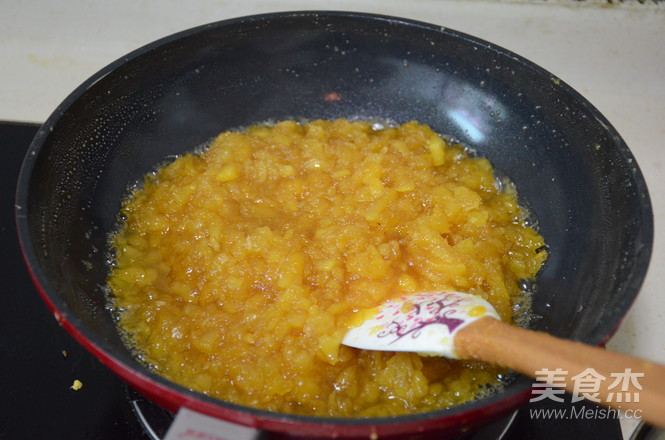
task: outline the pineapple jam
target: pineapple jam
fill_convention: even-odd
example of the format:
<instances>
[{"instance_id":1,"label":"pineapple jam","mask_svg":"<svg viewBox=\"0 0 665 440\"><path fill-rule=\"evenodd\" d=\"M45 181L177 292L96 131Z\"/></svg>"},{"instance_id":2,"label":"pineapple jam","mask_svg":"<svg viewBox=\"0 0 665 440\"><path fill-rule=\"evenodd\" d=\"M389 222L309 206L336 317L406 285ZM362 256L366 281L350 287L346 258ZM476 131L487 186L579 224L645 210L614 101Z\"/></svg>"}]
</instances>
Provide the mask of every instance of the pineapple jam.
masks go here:
<instances>
[{"instance_id":1,"label":"pineapple jam","mask_svg":"<svg viewBox=\"0 0 665 440\"><path fill-rule=\"evenodd\" d=\"M477 294L489 301L507 323L513 319L513 308L521 296L519 280L534 278L546 257L542 236L526 225L514 189L497 189L492 166L486 159L470 157L460 145L450 144L426 126L415 122L376 130L370 123L317 120L304 125L291 121L220 134L203 152L186 154L146 177L143 185L128 197L121 208L122 228L112 238L116 259L108 280L119 326L137 355L158 373L179 384L223 400L272 411L322 416L351 417L391 416L440 409L471 400L499 383L502 369L477 362L457 361L408 353L363 351L339 345L356 314L405 292L451 289Z\"/></svg>"}]
</instances>

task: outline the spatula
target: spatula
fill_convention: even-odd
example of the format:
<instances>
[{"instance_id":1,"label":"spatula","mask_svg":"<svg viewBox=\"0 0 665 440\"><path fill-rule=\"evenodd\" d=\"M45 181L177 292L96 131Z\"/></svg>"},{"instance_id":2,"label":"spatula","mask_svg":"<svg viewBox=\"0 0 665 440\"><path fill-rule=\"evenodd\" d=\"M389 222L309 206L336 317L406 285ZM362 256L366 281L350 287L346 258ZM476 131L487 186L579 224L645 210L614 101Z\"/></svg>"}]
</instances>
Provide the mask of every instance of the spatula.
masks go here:
<instances>
[{"instance_id":1,"label":"spatula","mask_svg":"<svg viewBox=\"0 0 665 440\"><path fill-rule=\"evenodd\" d=\"M425 355L437 355L455 359L473 359L501 365L528 376L548 380L551 387L564 388L574 396L586 398L602 405L621 410L634 417L640 417L654 425L665 428L665 366L581 343L560 339L542 332L532 331L502 322L492 305L478 296L454 291L445 291L404 295L369 311L364 322L348 331L343 340L344 345L369 350L416 352Z\"/></svg>"}]
</instances>

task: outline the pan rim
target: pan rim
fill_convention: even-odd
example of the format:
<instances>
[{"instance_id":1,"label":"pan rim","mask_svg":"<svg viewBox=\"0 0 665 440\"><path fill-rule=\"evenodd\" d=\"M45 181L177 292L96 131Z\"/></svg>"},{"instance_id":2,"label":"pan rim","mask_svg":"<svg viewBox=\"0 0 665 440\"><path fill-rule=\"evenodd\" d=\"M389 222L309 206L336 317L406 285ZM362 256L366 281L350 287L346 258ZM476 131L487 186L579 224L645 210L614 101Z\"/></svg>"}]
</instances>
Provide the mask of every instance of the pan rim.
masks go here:
<instances>
[{"instance_id":1,"label":"pan rim","mask_svg":"<svg viewBox=\"0 0 665 440\"><path fill-rule=\"evenodd\" d=\"M162 393L178 395L181 404L210 414L210 407L223 407L228 413L249 415L252 420L245 420L247 425L268 429L307 425L321 433L321 426L328 426L331 433L340 429L355 435L375 427L386 428L386 432L396 433L396 426L414 428L421 425L446 427L457 426L460 420L475 419L478 413L485 413L488 417L503 410L501 403L510 399L510 407L526 402L531 388L526 384L508 396L498 393L494 396L445 409L396 417L364 418L332 418L281 413L252 408L209 397L182 387L158 376L138 371L129 364L116 358L104 341L96 341L84 335L86 327L57 296L48 294L54 290L39 265L28 227L26 208L30 197L28 189L36 160L43 145L66 111L92 86L120 67L144 54L179 40L211 29L248 22L261 22L299 17L339 17L377 21L417 27L450 35L494 51L497 55L509 57L537 73L555 78L551 73L515 53L481 39L447 28L415 20L379 14L359 12L314 10L266 13L221 20L178 32L147 44L108 64L71 92L46 120L31 143L21 168L17 185L15 214L20 245L24 260L43 300L64 328L115 372L130 382L138 381L143 388L155 387ZM622 299L623 317L635 299L645 278L653 247L653 213L646 183L632 154L618 133L599 111L581 95L561 80L559 86L578 100L608 131L618 142L619 151L626 160L631 159L635 165L634 180L640 194L644 195L640 205L645 214L642 235L644 248L640 256L641 273L634 275L624 290L634 293ZM587 343L604 344L621 324L622 316L616 322L606 323L597 331L597 337Z\"/></svg>"}]
</instances>

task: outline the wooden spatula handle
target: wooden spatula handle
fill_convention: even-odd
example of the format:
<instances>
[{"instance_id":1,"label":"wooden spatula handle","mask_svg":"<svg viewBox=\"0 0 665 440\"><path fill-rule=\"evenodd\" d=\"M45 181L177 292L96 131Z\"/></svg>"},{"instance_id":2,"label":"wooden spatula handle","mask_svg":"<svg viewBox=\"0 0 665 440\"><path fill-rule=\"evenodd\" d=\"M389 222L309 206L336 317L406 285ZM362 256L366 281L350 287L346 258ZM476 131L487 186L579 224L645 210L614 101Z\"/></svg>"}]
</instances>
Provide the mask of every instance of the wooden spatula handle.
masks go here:
<instances>
[{"instance_id":1,"label":"wooden spatula handle","mask_svg":"<svg viewBox=\"0 0 665 440\"><path fill-rule=\"evenodd\" d=\"M479 320L460 330L455 337L456 352L461 358L481 360L501 365L542 381L548 375L555 380L554 387L563 387L575 396L585 397L602 405L629 412L634 416L641 416L645 421L665 429L665 366L648 361L580 343L559 339L545 333L527 330L506 324L488 317Z\"/></svg>"}]
</instances>

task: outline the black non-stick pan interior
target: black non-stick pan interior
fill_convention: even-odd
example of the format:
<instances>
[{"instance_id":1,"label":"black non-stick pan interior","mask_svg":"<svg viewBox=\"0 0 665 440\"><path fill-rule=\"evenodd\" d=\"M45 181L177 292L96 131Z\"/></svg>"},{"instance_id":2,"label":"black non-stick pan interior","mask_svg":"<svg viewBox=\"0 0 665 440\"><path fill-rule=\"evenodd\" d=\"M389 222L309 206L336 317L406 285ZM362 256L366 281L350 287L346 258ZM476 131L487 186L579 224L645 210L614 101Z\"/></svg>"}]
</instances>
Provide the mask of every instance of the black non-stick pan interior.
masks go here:
<instances>
[{"instance_id":1,"label":"black non-stick pan interior","mask_svg":"<svg viewBox=\"0 0 665 440\"><path fill-rule=\"evenodd\" d=\"M643 178L625 143L599 112L561 80L506 50L451 30L404 20L358 14L308 12L252 17L217 23L187 31L146 46L107 67L76 90L51 116L32 143L22 172L17 200L20 237L36 280L56 309L91 342L124 363L140 369L118 335L103 292L109 259L108 239L127 188L164 160L204 144L221 131L258 122L298 118L376 118L402 123L413 119L428 124L437 132L451 136L491 162L516 185L522 201L530 209L548 245L549 259L539 278L533 301L533 327L563 337L598 345L610 335L636 296L648 266L653 232L651 206Z\"/></svg>"}]
</instances>

